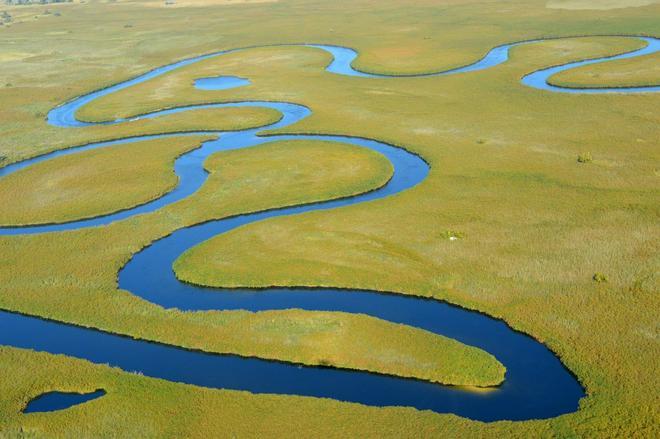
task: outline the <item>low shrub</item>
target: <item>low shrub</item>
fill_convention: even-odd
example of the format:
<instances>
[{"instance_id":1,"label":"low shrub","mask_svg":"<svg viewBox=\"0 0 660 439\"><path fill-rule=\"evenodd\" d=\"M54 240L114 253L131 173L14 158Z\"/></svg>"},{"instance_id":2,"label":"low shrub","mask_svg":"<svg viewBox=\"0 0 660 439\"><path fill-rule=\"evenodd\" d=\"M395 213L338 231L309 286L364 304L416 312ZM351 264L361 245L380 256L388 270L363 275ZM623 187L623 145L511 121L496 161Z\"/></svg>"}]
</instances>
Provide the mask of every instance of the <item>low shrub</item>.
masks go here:
<instances>
[{"instance_id":1,"label":"low shrub","mask_svg":"<svg viewBox=\"0 0 660 439\"><path fill-rule=\"evenodd\" d=\"M594 274L592 278L593 280L594 281L598 283L606 283L608 280L606 275L598 272Z\"/></svg>"},{"instance_id":2,"label":"low shrub","mask_svg":"<svg viewBox=\"0 0 660 439\"><path fill-rule=\"evenodd\" d=\"M333 367L334 365L333 361L332 361L328 359L320 359L318 360L318 364L319 366L328 367Z\"/></svg>"},{"instance_id":3,"label":"low shrub","mask_svg":"<svg viewBox=\"0 0 660 439\"><path fill-rule=\"evenodd\" d=\"M578 156L577 161L580 163L589 163L593 161L593 160L592 156L590 152L584 152L586 153L582 153L578 154Z\"/></svg>"}]
</instances>

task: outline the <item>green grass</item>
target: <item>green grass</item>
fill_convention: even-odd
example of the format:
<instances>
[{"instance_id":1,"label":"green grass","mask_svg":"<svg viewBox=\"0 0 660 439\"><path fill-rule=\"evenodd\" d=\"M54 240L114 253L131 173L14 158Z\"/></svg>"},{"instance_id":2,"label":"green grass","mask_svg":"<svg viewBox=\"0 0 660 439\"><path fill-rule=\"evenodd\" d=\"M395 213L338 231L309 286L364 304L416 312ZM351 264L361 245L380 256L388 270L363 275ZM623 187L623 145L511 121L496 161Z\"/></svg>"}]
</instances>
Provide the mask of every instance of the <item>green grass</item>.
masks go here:
<instances>
[{"instance_id":1,"label":"green grass","mask_svg":"<svg viewBox=\"0 0 660 439\"><path fill-rule=\"evenodd\" d=\"M3 382L3 429L17 433L22 426L42 434L97 436L119 427L119 436L140 427L145 436L200 435L221 431L239 435L434 436L444 435L483 437L657 436L659 423L653 389L658 388L657 357L658 261L658 129L657 96L578 96L548 93L520 86L519 77L541 67L633 49L640 44L631 39L588 38L551 41L514 48L510 62L487 71L437 78L384 80L348 78L321 72L329 57L311 48L256 49L205 62L109 97L82 110L85 118L104 119L187 103L247 99L292 101L310 106L316 114L288 131L332 133L373 137L405 146L431 162L432 172L423 184L393 198L333 211L258 223L214 239L192 251L176 264L180 278L222 285L327 285L386 290L439 298L497 316L549 345L586 386L589 395L577 413L542 421L485 424L411 409L375 409L323 400L204 390L135 376L68 359L4 349L0 361L12 380ZM545 8L545 1L485 2L378 1L318 2L303 0L206 8L142 8L138 5L95 3L62 7L62 16L0 28L0 40L12 55L0 71L0 103L1 154L12 160L91 140L125 135L130 125L73 130L49 128L42 119L50 107L74 96L183 57L228 48L275 42L318 42L348 45L361 51L356 65L368 71L407 73L445 69L473 61L497 44L536 37L587 34L659 34L658 6L609 10L567 10ZM239 313L180 313L162 310L115 289L115 273L132 252L174 229L213 217L296 202L305 197L304 190L285 173L261 180L258 173L269 167L253 150L255 162L215 172L202 192L164 210L105 228L41 237L1 238L0 306L153 339L214 350L271 353L281 348L225 340L236 321L257 322L261 317ZM110 381L117 383L109 397L59 414L21 416L16 413L28 398L46 389L110 387ZM204 94L189 88L192 77L229 74L250 78L250 87ZM588 67L614 73L596 82L619 86L615 73L636 68L616 64ZM273 332L305 334L304 326L287 327L296 315L278 316ZM336 361L324 342L309 362ZM576 163L577 155L588 150L598 159L586 166ZM243 186L222 177L233 170L242 175ZM172 34L182 21L200 31ZM203 265L185 266L204 252L211 256ZM318 156L295 159L300 166L317 164ZM359 319L351 324L374 327L381 323ZM284 359L297 360L295 350L279 352ZM643 60L645 71L655 69L658 60ZM58 39L57 51L42 42L48 38ZM173 115L167 129L178 130L178 116ZM447 231L460 232L464 238L449 241ZM594 282L594 273L605 273L608 282ZM334 313L331 317L348 325L349 317ZM211 250L222 247L222 266ZM417 332L414 337L426 348L425 335ZM257 177L256 193L245 191ZM74 380L84 372L91 377L83 382ZM307 313L303 319L319 319L318 313ZM242 122L258 124L256 114Z\"/></svg>"}]
</instances>

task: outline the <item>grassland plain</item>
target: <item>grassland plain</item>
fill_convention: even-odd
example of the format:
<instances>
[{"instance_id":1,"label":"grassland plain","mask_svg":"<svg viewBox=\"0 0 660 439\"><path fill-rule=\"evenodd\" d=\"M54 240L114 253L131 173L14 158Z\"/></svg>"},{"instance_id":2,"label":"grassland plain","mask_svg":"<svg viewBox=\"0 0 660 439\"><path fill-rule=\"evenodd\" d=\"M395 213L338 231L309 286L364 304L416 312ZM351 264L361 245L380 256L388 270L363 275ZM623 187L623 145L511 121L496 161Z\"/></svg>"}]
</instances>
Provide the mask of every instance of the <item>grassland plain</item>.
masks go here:
<instances>
[{"instance_id":1,"label":"grassland plain","mask_svg":"<svg viewBox=\"0 0 660 439\"><path fill-rule=\"evenodd\" d=\"M208 94L206 100L285 99L310 105L316 115L293 128L300 132L328 132L376 137L419 151L433 166L428 180L417 188L387 201L254 225L205 244L178 262L178 276L208 284L324 284L381 289L438 297L499 316L547 343L579 377L590 392L577 413L546 421L484 424L407 409L376 409L305 398L254 396L239 392L213 392L134 376L63 358L4 348L1 356L8 395L4 429L19 435L22 427L37 434L92 435L109 431L108 425L143 426L145 435L194 434L232 425L241 433L302 433L385 435L458 435L657 436L658 341L657 320L657 237L657 96L567 96L526 89L516 82L521 75L542 66L629 49L632 41L601 38L552 41L514 49L511 62L492 70L456 77L388 80L345 78L320 73L328 57L309 48L260 49L217 61L217 70L251 78L253 87ZM579 34L658 34L657 6L600 11L564 11L544 8L544 2L451 2L441 5L423 1L402 4L397 2L286 2L171 11L155 8L142 15L119 4L71 5L60 17L3 28L0 37L12 52L31 54L20 62L8 62L1 72L13 86L1 89L0 124L8 130L2 148L9 161L105 135L101 130L74 132L45 127L42 115L57 102L189 54L260 43L309 41L350 45L362 51L357 65L366 70L407 73L456 66L474 60L494 45L518 39ZM165 312L114 289L113 275L129 254L169 230L213 216L262 207L295 199L294 186L278 183L277 199L237 191L221 192L225 204L203 203L203 192L163 211L96 231L72 232L61 236L2 238L3 307L121 331L133 326L148 337L186 344L203 337L227 314ZM68 412L20 417L17 412L30 394L68 384L72 389L115 388L111 395ZM85 117L102 117L183 103L198 97L185 88L185 71L170 77L169 96L158 96L146 86L113 108L106 101L85 109ZM224 265L211 258L203 262L221 271L199 277L190 262L216 245L223 245ZM38 41L50 32L67 32L56 49L37 54ZM184 10L186 25L200 31L167 39L169 24L181 21ZM254 269L250 277L239 269L248 252L265 254L249 261ZM281 262L292 257L306 262L300 273ZM103 304L103 316L83 303L93 298ZM576 156L591 151L594 162L580 166ZM164 420L167 410L179 411L176 425ZM595 271L607 274L608 283L593 283ZM463 232L464 239L447 241L448 231ZM305 26L286 26L305 15ZM246 26L247 20L259 21L260 26ZM97 30L100 15L107 25ZM34 76L35 68L50 74ZM272 238L263 240L265 226Z\"/></svg>"}]
</instances>

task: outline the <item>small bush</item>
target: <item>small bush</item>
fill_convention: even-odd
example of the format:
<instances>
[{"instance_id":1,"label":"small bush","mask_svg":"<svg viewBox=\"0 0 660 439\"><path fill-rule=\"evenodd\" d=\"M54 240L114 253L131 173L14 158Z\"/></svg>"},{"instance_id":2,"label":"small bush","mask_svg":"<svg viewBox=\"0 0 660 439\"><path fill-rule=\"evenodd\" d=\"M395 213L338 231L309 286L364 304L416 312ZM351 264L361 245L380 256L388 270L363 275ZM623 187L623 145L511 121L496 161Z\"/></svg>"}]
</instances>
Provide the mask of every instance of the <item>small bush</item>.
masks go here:
<instances>
[{"instance_id":1,"label":"small bush","mask_svg":"<svg viewBox=\"0 0 660 439\"><path fill-rule=\"evenodd\" d=\"M580 163L588 163L592 162L593 159L591 154L590 152L586 152L578 155L577 161Z\"/></svg>"},{"instance_id":2,"label":"small bush","mask_svg":"<svg viewBox=\"0 0 660 439\"><path fill-rule=\"evenodd\" d=\"M598 272L594 274L592 278L596 283L606 283L608 280L606 276L602 273L601 273Z\"/></svg>"}]
</instances>

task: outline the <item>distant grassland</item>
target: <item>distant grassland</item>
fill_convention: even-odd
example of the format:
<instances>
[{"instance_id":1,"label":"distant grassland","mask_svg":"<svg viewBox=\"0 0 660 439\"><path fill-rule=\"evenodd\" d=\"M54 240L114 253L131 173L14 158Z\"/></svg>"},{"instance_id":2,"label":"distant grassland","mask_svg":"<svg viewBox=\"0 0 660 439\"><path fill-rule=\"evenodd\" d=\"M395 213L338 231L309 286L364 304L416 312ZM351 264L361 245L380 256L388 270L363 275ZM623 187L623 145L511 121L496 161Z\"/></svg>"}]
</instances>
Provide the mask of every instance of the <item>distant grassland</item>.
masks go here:
<instances>
[{"instance_id":1,"label":"distant grassland","mask_svg":"<svg viewBox=\"0 0 660 439\"><path fill-rule=\"evenodd\" d=\"M574 10L600 10L621 9L629 7L635 7L646 6L658 3L658 0L547 0L546 5L551 8Z\"/></svg>"},{"instance_id":2,"label":"distant grassland","mask_svg":"<svg viewBox=\"0 0 660 439\"><path fill-rule=\"evenodd\" d=\"M550 41L514 48L510 62L485 71L439 78L374 79L348 78L321 72L330 57L309 47L256 49L212 60L106 98L82 110L87 119L107 119L186 103L244 99L292 101L310 106L315 115L286 131L331 133L371 137L405 146L431 162L432 172L422 185L392 198L333 211L283 218L249 226L205 243L177 262L177 276L200 283L224 285L327 285L388 290L443 299L498 316L549 345L581 380L589 394L576 413L544 421L483 423L408 409L379 409L310 398L255 396L240 392L209 391L121 373L68 359L5 348L0 356L3 401L3 430L94 436L120 428L118 435L209 435L213 433L271 435L526 437L658 436L659 419L653 389L658 388L658 237L658 95L584 96L548 93L520 86L518 79L537 68L634 49L640 41L614 38L585 38ZM115 4L71 5L59 18L0 29L0 39L15 55L0 71L0 104L1 154L13 159L138 129L133 124L68 131L47 126L42 118L54 104L180 58L227 48L277 42L317 42L348 45L361 51L356 66L371 71L403 73L435 71L469 63L500 43L549 36L596 34L660 34L659 6L610 10L565 11L545 8L546 1L479 2L387 1L332 2L303 0L212 8L148 8ZM296 174L322 169L329 147L311 144L310 155L287 155L288 145L261 162L258 149L210 159L206 166L219 166L199 194L162 210L104 228L44 236L0 238L0 307L174 343L312 363L327 358L349 362L345 352L330 351L328 337L346 344L367 338L377 363L360 363L360 367L396 368L379 355L392 342L402 358L417 357L419 364L400 373L425 373L424 360L437 355L427 335L417 331L411 342L393 325L338 313L185 313L163 310L116 289L116 270L139 248L177 228L211 218L331 196L338 186L349 192L377 183L346 174ZM30 395L57 388L92 390L100 386L113 391L106 397L67 412L24 416L16 414ZM191 79L212 74L233 74L250 78L253 85L234 90L202 93L191 88ZM318 330L287 351L278 338L309 326L323 317L360 330L359 336ZM270 333L278 336L272 345L251 342L245 338ZM185 115L172 115L166 129L178 130ZM263 117L254 113L240 123L255 124ZM594 159L586 165L576 160L587 151ZM184 20L191 32L172 34ZM57 38L57 48L42 44L43 38ZM603 273L608 282L594 282L595 273ZM641 61L650 72L657 61ZM616 62L603 74L621 69Z\"/></svg>"},{"instance_id":3,"label":"distant grassland","mask_svg":"<svg viewBox=\"0 0 660 439\"><path fill-rule=\"evenodd\" d=\"M549 82L555 85L574 87L596 87L611 86L632 87L642 85L660 85L660 53L649 55L637 58L617 60L604 64L587 66L568 71L562 72L550 78Z\"/></svg>"},{"instance_id":4,"label":"distant grassland","mask_svg":"<svg viewBox=\"0 0 660 439\"><path fill-rule=\"evenodd\" d=\"M1 29L3 63L0 72L0 130L3 134L0 152L12 161L45 151L98 139L105 132L112 136L121 136L123 127L92 128L84 130L66 130L48 126L44 120L46 113L54 106L79 95L179 59L223 49L273 43L321 42L351 46L362 52L355 64L360 68L383 72L408 73L441 70L466 64L482 56L492 46L508 42L545 36L626 33L653 33L657 26L654 7L618 9L611 11L562 11L547 9L542 1L520 0L505 4L455 1L439 6L435 0L415 0L403 6L396 1L359 0L346 9L344 3L331 4L325 1L287 0L271 3L230 5L214 8L141 8L138 1L130 4L94 2L86 4L42 5L14 7L32 15L43 13L47 9L61 12L61 16L48 16L42 20L26 22ZM172 35L170 30L182 25L182 13L191 31ZM233 96L234 91L222 91L208 98ZM304 27L292 25L301 17L306 17L308 24ZM312 22L308 17L309 9L317 11ZM56 45L43 43L56 40Z\"/></svg>"}]
</instances>

